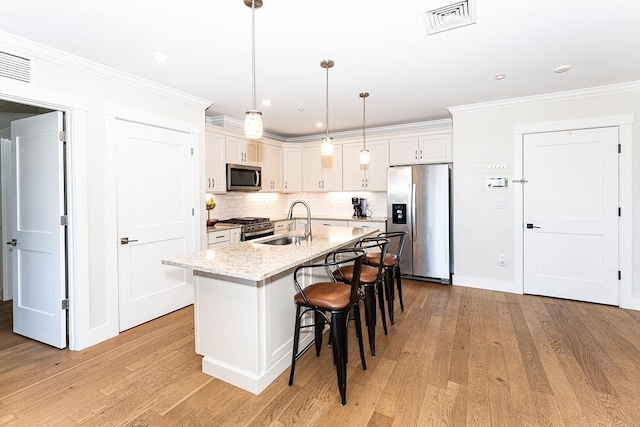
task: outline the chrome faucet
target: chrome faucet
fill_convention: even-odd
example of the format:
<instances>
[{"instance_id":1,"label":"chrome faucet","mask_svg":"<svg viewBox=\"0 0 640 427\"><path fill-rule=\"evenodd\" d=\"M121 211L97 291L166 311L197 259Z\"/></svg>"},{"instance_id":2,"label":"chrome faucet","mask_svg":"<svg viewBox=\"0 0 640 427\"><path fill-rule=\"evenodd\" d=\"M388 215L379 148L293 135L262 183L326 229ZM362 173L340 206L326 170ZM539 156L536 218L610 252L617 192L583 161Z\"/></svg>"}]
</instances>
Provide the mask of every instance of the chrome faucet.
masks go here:
<instances>
[{"instance_id":1,"label":"chrome faucet","mask_svg":"<svg viewBox=\"0 0 640 427\"><path fill-rule=\"evenodd\" d=\"M295 200L290 206L287 218L289 220L293 220L293 210L295 205L299 203L303 204L306 208L307 212L307 223L305 227L305 231L304 236L312 240L311 221L311 213L309 205L305 201L301 200Z\"/></svg>"}]
</instances>

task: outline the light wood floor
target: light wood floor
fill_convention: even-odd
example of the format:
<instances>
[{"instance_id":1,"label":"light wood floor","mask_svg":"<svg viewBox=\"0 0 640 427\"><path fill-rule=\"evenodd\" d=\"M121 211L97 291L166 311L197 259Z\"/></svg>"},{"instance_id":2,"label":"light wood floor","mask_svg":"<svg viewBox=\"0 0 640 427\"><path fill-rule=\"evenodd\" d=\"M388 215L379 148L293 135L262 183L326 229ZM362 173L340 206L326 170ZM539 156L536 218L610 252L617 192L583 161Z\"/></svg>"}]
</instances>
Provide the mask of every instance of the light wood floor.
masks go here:
<instances>
[{"instance_id":1,"label":"light wood floor","mask_svg":"<svg viewBox=\"0 0 640 427\"><path fill-rule=\"evenodd\" d=\"M258 397L201 373L200 357L194 354L192 307L187 308L125 332L115 338L80 352L60 351L10 333L10 304L0 306L0 425L136 425L216 426L223 425L301 425L398 426L455 425L506 426L539 425L640 425L640 312L584 303L531 296L523 296L404 280L406 312L397 312L397 320L388 337L378 334L378 357L367 357L368 371L362 372L352 331L346 407L340 406L330 348L325 348L319 359L310 351L299 360L294 387L287 387L288 370Z\"/></svg>"}]
</instances>

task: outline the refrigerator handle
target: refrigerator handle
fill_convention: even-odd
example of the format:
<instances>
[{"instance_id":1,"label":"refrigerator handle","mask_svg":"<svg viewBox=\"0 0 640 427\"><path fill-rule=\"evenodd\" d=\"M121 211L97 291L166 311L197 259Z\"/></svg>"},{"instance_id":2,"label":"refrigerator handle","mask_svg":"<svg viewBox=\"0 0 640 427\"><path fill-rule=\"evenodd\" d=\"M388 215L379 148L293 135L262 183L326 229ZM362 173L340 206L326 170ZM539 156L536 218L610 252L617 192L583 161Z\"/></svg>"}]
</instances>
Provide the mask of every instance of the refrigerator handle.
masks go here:
<instances>
[{"instance_id":1,"label":"refrigerator handle","mask_svg":"<svg viewBox=\"0 0 640 427\"><path fill-rule=\"evenodd\" d=\"M411 233L412 231L411 241L413 241L417 235L416 206L416 184L410 184L411 200L411 228L412 226Z\"/></svg>"}]
</instances>

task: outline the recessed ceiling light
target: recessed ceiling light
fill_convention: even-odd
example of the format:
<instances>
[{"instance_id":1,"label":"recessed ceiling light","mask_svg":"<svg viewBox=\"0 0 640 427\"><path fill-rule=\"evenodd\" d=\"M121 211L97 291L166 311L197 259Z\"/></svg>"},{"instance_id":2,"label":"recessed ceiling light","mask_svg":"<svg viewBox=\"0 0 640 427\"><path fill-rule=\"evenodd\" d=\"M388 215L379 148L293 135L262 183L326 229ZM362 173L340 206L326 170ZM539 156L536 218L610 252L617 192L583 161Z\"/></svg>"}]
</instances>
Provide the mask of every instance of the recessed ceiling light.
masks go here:
<instances>
[{"instance_id":1,"label":"recessed ceiling light","mask_svg":"<svg viewBox=\"0 0 640 427\"><path fill-rule=\"evenodd\" d=\"M303 107L298 107L297 110L301 112L305 110Z\"/></svg>"},{"instance_id":2,"label":"recessed ceiling light","mask_svg":"<svg viewBox=\"0 0 640 427\"><path fill-rule=\"evenodd\" d=\"M267 99L264 99L261 101L263 106L267 107L271 105L271 100Z\"/></svg>"},{"instance_id":3,"label":"recessed ceiling light","mask_svg":"<svg viewBox=\"0 0 640 427\"><path fill-rule=\"evenodd\" d=\"M322 122L317 122L316 125L317 128L322 128L324 125L324 123Z\"/></svg>"},{"instance_id":4,"label":"recessed ceiling light","mask_svg":"<svg viewBox=\"0 0 640 427\"><path fill-rule=\"evenodd\" d=\"M166 54L158 52L156 52L152 54L152 55L155 60L160 63L165 63L169 61L169 56Z\"/></svg>"},{"instance_id":5,"label":"recessed ceiling light","mask_svg":"<svg viewBox=\"0 0 640 427\"><path fill-rule=\"evenodd\" d=\"M495 78L497 80L502 80L507 76L503 74L498 74L500 75L496 75Z\"/></svg>"},{"instance_id":6,"label":"recessed ceiling light","mask_svg":"<svg viewBox=\"0 0 640 427\"><path fill-rule=\"evenodd\" d=\"M563 73L568 71L571 69L571 65L563 65L558 67L557 67L553 70L555 74L556 73Z\"/></svg>"}]
</instances>

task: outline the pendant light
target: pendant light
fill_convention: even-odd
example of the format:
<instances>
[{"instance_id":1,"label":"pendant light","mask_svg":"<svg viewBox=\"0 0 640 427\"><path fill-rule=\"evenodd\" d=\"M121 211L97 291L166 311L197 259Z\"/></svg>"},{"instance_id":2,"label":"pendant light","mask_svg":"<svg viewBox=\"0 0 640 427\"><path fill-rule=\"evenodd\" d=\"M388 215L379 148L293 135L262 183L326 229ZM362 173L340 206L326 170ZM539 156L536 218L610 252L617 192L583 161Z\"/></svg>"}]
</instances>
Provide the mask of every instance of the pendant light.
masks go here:
<instances>
[{"instance_id":1,"label":"pendant light","mask_svg":"<svg viewBox=\"0 0 640 427\"><path fill-rule=\"evenodd\" d=\"M246 112L246 116L244 124L244 132L246 137L250 139L258 139L262 137L263 131L262 112L258 111L256 107L255 60L255 9L260 8L263 4L263 0L244 0L244 4L252 9L252 109Z\"/></svg>"},{"instance_id":2,"label":"pendant light","mask_svg":"<svg viewBox=\"0 0 640 427\"><path fill-rule=\"evenodd\" d=\"M370 160L370 153L368 149L367 151L366 144L366 129L365 125L366 121L366 99L369 95L369 92L365 92L358 94L363 100L363 148L360 152L359 160L361 164L365 165L369 164Z\"/></svg>"},{"instance_id":3,"label":"pendant light","mask_svg":"<svg viewBox=\"0 0 640 427\"><path fill-rule=\"evenodd\" d=\"M333 155L333 138L329 136L329 69L334 66L334 61L329 59L321 61L321 67L325 69L327 74L326 79L326 136L322 139L321 148L321 154L324 156L328 156Z\"/></svg>"}]
</instances>

